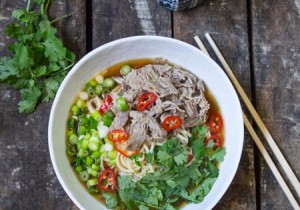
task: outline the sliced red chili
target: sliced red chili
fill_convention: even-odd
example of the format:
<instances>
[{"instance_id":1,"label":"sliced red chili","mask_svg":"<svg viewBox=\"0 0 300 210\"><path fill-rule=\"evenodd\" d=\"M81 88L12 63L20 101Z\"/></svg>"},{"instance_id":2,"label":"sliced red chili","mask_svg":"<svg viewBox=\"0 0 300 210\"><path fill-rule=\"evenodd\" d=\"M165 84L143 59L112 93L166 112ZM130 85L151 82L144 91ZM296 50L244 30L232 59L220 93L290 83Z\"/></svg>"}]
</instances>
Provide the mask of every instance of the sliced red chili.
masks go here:
<instances>
[{"instance_id":1,"label":"sliced red chili","mask_svg":"<svg viewBox=\"0 0 300 210\"><path fill-rule=\"evenodd\" d=\"M112 103L112 97L109 95L107 95L100 107L99 111L102 115L103 114L108 110Z\"/></svg>"},{"instance_id":2,"label":"sliced red chili","mask_svg":"<svg viewBox=\"0 0 300 210\"><path fill-rule=\"evenodd\" d=\"M139 153L140 151L141 150L137 150L131 151L127 150L127 142L125 141L121 142L114 142L114 146L116 150L124 156L128 158L134 155Z\"/></svg>"},{"instance_id":3,"label":"sliced red chili","mask_svg":"<svg viewBox=\"0 0 300 210\"><path fill-rule=\"evenodd\" d=\"M140 97L138 101L137 108L138 111L142 111L146 110L149 106L155 102L157 98L157 95L156 94L151 92L146 92L148 93L145 93Z\"/></svg>"},{"instance_id":4,"label":"sliced red chili","mask_svg":"<svg viewBox=\"0 0 300 210\"><path fill-rule=\"evenodd\" d=\"M220 115L216 113L217 114L212 114L209 119L209 127L211 132L216 133L221 131L223 127L223 121L221 115Z\"/></svg>"},{"instance_id":5,"label":"sliced red chili","mask_svg":"<svg viewBox=\"0 0 300 210\"><path fill-rule=\"evenodd\" d=\"M114 171L110 168L106 168L100 175L98 181L98 187L102 190L106 192L112 193L116 191L117 187L117 184L115 175Z\"/></svg>"},{"instance_id":6,"label":"sliced red chili","mask_svg":"<svg viewBox=\"0 0 300 210\"><path fill-rule=\"evenodd\" d=\"M209 138L205 139L204 143L205 147L210 141L213 141L215 145L215 147L221 147L222 145L222 141L223 143L221 136L217 134L210 136Z\"/></svg>"},{"instance_id":7,"label":"sliced red chili","mask_svg":"<svg viewBox=\"0 0 300 210\"><path fill-rule=\"evenodd\" d=\"M108 134L108 139L113 142L122 142L128 140L129 136L129 134L125 131L121 129L115 129L111 131Z\"/></svg>"},{"instance_id":8,"label":"sliced red chili","mask_svg":"<svg viewBox=\"0 0 300 210\"><path fill-rule=\"evenodd\" d=\"M180 117L176 116L169 116L165 118L162 124L163 129L165 129L167 131L174 130L178 128L182 125L182 119Z\"/></svg>"}]
</instances>

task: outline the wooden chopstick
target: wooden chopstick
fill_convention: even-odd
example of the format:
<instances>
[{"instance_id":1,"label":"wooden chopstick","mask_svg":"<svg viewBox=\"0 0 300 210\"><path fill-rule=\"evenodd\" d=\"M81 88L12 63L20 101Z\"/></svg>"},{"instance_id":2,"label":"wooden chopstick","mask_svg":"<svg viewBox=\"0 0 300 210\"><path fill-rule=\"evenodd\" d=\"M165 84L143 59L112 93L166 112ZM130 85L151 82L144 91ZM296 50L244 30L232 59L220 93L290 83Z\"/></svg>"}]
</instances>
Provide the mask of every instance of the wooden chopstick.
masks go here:
<instances>
[{"instance_id":1,"label":"wooden chopstick","mask_svg":"<svg viewBox=\"0 0 300 210\"><path fill-rule=\"evenodd\" d=\"M268 153L266 149L264 147L261 141L255 132L252 126L244 113L243 115L244 123L246 127L256 144L265 159L276 179L287 197L294 209L300 209L300 208L296 200L285 182L275 165ZM198 36L195 36L194 38L200 49L209 56L210 56L204 45L201 40ZM224 58L222 59L226 62ZM228 65L227 63L228 68L230 69ZM233 74L232 72L233 77L235 78ZM214 44L216 48L217 48L215 44ZM220 52L219 50L219 54L221 54ZM236 79L235 79L237 83L238 83ZM242 89L240 85L239 85L241 89Z\"/></svg>"},{"instance_id":2,"label":"wooden chopstick","mask_svg":"<svg viewBox=\"0 0 300 210\"><path fill-rule=\"evenodd\" d=\"M282 167L288 178L290 180L298 195L300 198L300 184L295 174L294 173L278 147L273 138L260 117L250 101L245 92L239 83L235 76L233 72L219 50L212 38L207 32L205 35L208 41L219 59L228 75L241 97L256 123L266 140L278 161Z\"/></svg>"}]
</instances>

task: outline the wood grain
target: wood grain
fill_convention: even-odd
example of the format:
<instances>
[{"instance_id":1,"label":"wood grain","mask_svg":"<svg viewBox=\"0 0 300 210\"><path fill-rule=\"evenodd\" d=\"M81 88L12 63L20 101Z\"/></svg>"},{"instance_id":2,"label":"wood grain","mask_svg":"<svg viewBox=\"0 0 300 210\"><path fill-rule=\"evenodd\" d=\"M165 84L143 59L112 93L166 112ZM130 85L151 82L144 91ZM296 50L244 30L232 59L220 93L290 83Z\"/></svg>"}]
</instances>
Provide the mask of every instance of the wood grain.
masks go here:
<instances>
[{"instance_id":1,"label":"wood grain","mask_svg":"<svg viewBox=\"0 0 300 210\"><path fill-rule=\"evenodd\" d=\"M300 129L300 63L300 41L299 37L300 31L300 2L296 0L289 0L285 1L275 0L270 0L264 1L254 0L252 9L253 23L253 35L254 63L257 101L257 108L259 113L270 130L276 142L299 179L300 177L300 163L298 158L300 149L299 139ZM292 208L264 161L261 161L261 209L292 209Z\"/></svg>"},{"instance_id":2,"label":"wood grain","mask_svg":"<svg viewBox=\"0 0 300 210\"><path fill-rule=\"evenodd\" d=\"M171 13L155 2L157 1L149 0L122 0L124 1L113 0L109 1L105 0L93 0L93 46L94 48L113 40L130 36L139 35L152 35L171 36Z\"/></svg>"},{"instance_id":3,"label":"wood grain","mask_svg":"<svg viewBox=\"0 0 300 210\"><path fill-rule=\"evenodd\" d=\"M12 209L16 210L21 209L54 209L61 210L77 208L64 191L59 183L53 170L48 151L48 140L47 135L48 119L51 107L51 103L41 104L35 113L28 115L24 115L17 113L17 104L19 100L19 95L16 91L2 85L0 85L0 162L0 209ZM74 14L71 18L63 20L57 24L59 34L68 48L72 50L80 57L85 53L85 16L82 17L82 13L85 14L85 3L79 0L73 1L68 1L60 0L52 2L50 14L51 17L57 17L63 14L70 13ZM6 24L12 21L11 16L12 9L23 8L27 5L25 1L2 0L0 3L0 56L4 56L9 54L7 48L9 41L3 33L3 29Z\"/></svg>"},{"instance_id":4,"label":"wood grain","mask_svg":"<svg viewBox=\"0 0 300 210\"><path fill-rule=\"evenodd\" d=\"M212 35L229 64L235 72L234 73L249 96L251 96L250 92L250 68L249 61L247 25L247 9L245 1L216 0L208 1L198 7L187 12L174 12L174 37L195 45L193 41L194 35L199 35L205 44L206 43L204 35L207 31ZM243 153L238 171L233 182L224 196L214 209L256 209L255 181L254 166L253 143L248 133L246 133ZM213 52L210 51L212 57L215 57Z\"/></svg>"}]
</instances>

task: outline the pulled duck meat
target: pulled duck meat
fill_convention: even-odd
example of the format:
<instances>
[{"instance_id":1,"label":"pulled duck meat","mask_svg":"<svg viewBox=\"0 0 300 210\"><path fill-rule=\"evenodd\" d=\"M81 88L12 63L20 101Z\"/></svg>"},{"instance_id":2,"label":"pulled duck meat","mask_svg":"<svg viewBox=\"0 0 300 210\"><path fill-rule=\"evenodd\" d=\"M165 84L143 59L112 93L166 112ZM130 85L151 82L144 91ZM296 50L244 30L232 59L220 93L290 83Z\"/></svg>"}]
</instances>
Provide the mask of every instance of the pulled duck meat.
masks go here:
<instances>
[{"instance_id":1,"label":"pulled duck meat","mask_svg":"<svg viewBox=\"0 0 300 210\"><path fill-rule=\"evenodd\" d=\"M121 96L123 97L135 108L141 95L146 92L153 92L158 96L157 100L149 107L145 111L139 112L134 110L124 113L120 112L116 114L112 127L115 128L126 124L126 130L130 133L130 137L127 148L129 150L138 150L145 141L161 141L167 138L167 131L164 130L161 125L165 117L172 115L180 116L183 121L183 127L192 127L198 124L203 124L206 120L208 111L210 106L206 99L204 94L205 88L203 81L187 71L182 70L180 67L174 66L167 64L150 64L138 69L132 71L121 80L119 81L121 84L121 91L113 96L113 98Z\"/></svg>"}]
</instances>

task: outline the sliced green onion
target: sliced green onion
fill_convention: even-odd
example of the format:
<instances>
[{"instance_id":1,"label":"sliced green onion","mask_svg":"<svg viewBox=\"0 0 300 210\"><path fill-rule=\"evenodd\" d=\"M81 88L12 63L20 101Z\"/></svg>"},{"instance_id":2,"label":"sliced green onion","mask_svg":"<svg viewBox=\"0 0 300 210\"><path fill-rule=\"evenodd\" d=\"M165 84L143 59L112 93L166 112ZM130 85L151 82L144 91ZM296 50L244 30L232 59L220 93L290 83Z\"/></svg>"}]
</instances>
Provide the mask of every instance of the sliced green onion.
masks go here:
<instances>
[{"instance_id":1,"label":"sliced green onion","mask_svg":"<svg viewBox=\"0 0 300 210\"><path fill-rule=\"evenodd\" d=\"M89 141L86 139L85 138L82 142L82 149L86 150L88 147Z\"/></svg>"},{"instance_id":2,"label":"sliced green onion","mask_svg":"<svg viewBox=\"0 0 300 210\"><path fill-rule=\"evenodd\" d=\"M85 170L83 172L82 170L79 174L80 180L84 182L86 182L89 178L90 177L89 173Z\"/></svg>"},{"instance_id":3,"label":"sliced green onion","mask_svg":"<svg viewBox=\"0 0 300 210\"><path fill-rule=\"evenodd\" d=\"M76 134L71 134L69 137L69 143L73 145L75 145L77 143L78 137Z\"/></svg>"},{"instance_id":4,"label":"sliced green onion","mask_svg":"<svg viewBox=\"0 0 300 210\"><path fill-rule=\"evenodd\" d=\"M105 138L107 135L109 131L109 128L107 126L103 125L99 127L98 126L99 137L101 138Z\"/></svg>"},{"instance_id":5,"label":"sliced green onion","mask_svg":"<svg viewBox=\"0 0 300 210\"><path fill-rule=\"evenodd\" d=\"M84 170L83 166L81 165L79 165L75 167L75 171L78 173Z\"/></svg>"},{"instance_id":6,"label":"sliced green onion","mask_svg":"<svg viewBox=\"0 0 300 210\"><path fill-rule=\"evenodd\" d=\"M111 150L113 151L108 152L108 157L111 159L115 159L117 156L117 151L115 150Z\"/></svg>"},{"instance_id":7,"label":"sliced green onion","mask_svg":"<svg viewBox=\"0 0 300 210\"><path fill-rule=\"evenodd\" d=\"M88 100L88 96L89 97L87 93L88 92L83 91L79 93L79 98L85 101Z\"/></svg>"},{"instance_id":8,"label":"sliced green onion","mask_svg":"<svg viewBox=\"0 0 300 210\"><path fill-rule=\"evenodd\" d=\"M110 159L109 163L110 161L110 165L116 165L116 159Z\"/></svg>"},{"instance_id":9,"label":"sliced green onion","mask_svg":"<svg viewBox=\"0 0 300 210\"><path fill-rule=\"evenodd\" d=\"M104 149L103 150L108 152L113 150L113 145L109 143L105 143L107 144L103 145L103 148L100 149Z\"/></svg>"},{"instance_id":10,"label":"sliced green onion","mask_svg":"<svg viewBox=\"0 0 300 210\"><path fill-rule=\"evenodd\" d=\"M108 153L106 151L102 151L101 153L101 157L105 158L108 157Z\"/></svg>"},{"instance_id":11,"label":"sliced green onion","mask_svg":"<svg viewBox=\"0 0 300 210\"><path fill-rule=\"evenodd\" d=\"M86 132L86 127L84 126L79 126L78 131L78 135L84 135Z\"/></svg>"},{"instance_id":12,"label":"sliced green onion","mask_svg":"<svg viewBox=\"0 0 300 210\"><path fill-rule=\"evenodd\" d=\"M92 136L88 133L87 133L84 138L85 140L89 140L91 137Z\"/></svg>"},{"instance_id":13,"label":"sliced green onion","mask_svg":"<svg viewBox=\"0 0 300 210\"><path fill-rule=\"evenodd\" d=\"M92 113L92 117L97 121L100 121L102 117L98 111L96 111Z\"/></svg>"},{"instance_id":14,"label":"sliced green onion","mask_svg":"<svg viewBox=\"0 0 300 210\"><path fill-rule=\"evenodd\" d=\"M97 83L95 79L93 79L89 81L89 86L90 84L93 88L94 87L98 84Z\"/></svg>"},{"instance_id":15,"label":"sliced green onion","mask_svg":"<svg viewBox=\"0 0 300 210\"><path fill-rule=\"evenodd\" d=\"M120 74L123 76L127 75L130 71L131 72L132 69L130 65L126 64L124 65L122 65L120 69Z\"/></svg>"},{"instance_id":16,"label":"sliced green onion","mask_svg":"<svg viewBox=\"0 0 300 210\"><path fill-rule=\"evenodd\" d=\"M115 115L114 114L111 110L109 110L104 114L108 116L106 117L110 117L108 118L114 119Z\"/></svg>"},{"instance_id":17,"label":"sliced green onion","mask_svg":"<svg viewBox=\"0 0 300 210\"><path fill-rule=\"evenodd\" d=\"M99 188L96 186L97 187L93 186L89 186L88 188L88 192L91 194L95 194L99 193Z\"/></svg>"},{"instance_id":18,"label":"sliced green onion","mask_svg":"<svg viewBox=\"0 0 300 210\"><path fill-rule=\"evenodd\" d=\"M69 118L67 122L68 128L70 129L74 129L75 127L75 119L73 118Z\"/></svg>"},{"instance_id":19,"label":"sliced green onion","mask_svg":"<svg viewBox=\"0 0 300 210\"><path fill-rule=\"evenodd\" d=\"M85 116L79 116L79 121L80 125L87 125L89 121L87 117Z\"/></svg>"},{"instance_id":20,"label":"sliced green onion","mask_svg":"<svg viewBox=\"0 0 300 210\"><path fill-rule=\"evenodd\" d=\"M96 177L98 176L98 171L96 171L91 168L87 168L88 175L89 174L93 176Z\"/></svg>"},{"instance_id":21,"label":"sliced green onion","mask_svg":"<svg viewBox=\"0 0 300 210\"><path fill-rule=\"evenodd\" d=\"M113 121L113 119L112 119L106 115L104 114L102 117L103 124L108 127L110 127Z\"/></svg>"},{"instance_id":22,"label":"sliced green onion","mask_svg":"<svg viewBox=\"0 0 300 210\"><path fill-rule=\"evenodd\" d=\"M94 87L90 85L87 85L86 87L86 91L90 97L94 97L96 95Z\"/></svg>"},{"instance_id":23,"label":"sliced green onion","mask_svg":"<svg viewBox=\"0 0 300 210\"><path fill-rule=\"evenodd\" d=\"M81 109L86 107L86 102L84 100L80 99L78 99L76 103L77 106Z\"/></svg>"},{"instance_id":24,"label":"sliced green onion","mask_svg":"<svg viewBox=\"0 0 300 210\"><path fill-rule=\"evenodd\" d=\"M126 111L130 108L129 107L124 97L119 97L116 101L118 109L121 111Z\"/></svg>"},{"instance_id":25,"label":"sliced green onion","mask_svg":"<svg viewBox=\"0 0 300 210\"><path fill-rule=\"evenodd\" d=\"M89 152L88 151L84 149L80 149L78 153L79 158L80 157L84 157L88 156Z\"/></svg>"},{"instance_id":26,"label":"sliced green onion","mask_svg":"<svg viewBox=\"0 0 300 210\"><path fill-rule=\"evenodd\" d=\"M97 129L98 122L91 116L89 118L89 122L88 129L91 130L93 129Z\"/></svg>"},{"instance_id":27,"label":"sliced green onion","mask_svg":"<svg viewBox=\"0 0 300 210\"><path fill-rule=\"evenodd\" d=\"M102 94L104 90L105 89L101 86L103 85L97 85L95 88L95 93L98 95Z\"/></svg>"},{"instance_id":28,"label":"sliced green onion","mask_svg":"<svg viewBox=\"0 0 300 210\"><path fill-rule=\"evenodd\" d=\"M91 155L90 157L94 159L96 159L100 157L101 155L100 151L94 151Z\"/></svg>"},{"instance_id":29,"label":"sliced green onion","mask_svg":"<svg viewBox=\"0 0 300 210\"><path fill-rule=\"evenodd\" d=\"M73 130L69 130L67 134L69 136L72 134L74 134L74 131Z\"/></svg>"},{"instance_id":30,"label":"sliced green onion","mask_svg":"<svg viewBox=\"0 0 300 210\"><path fill-rule=\"evenodd\" d=\"M94 161L93 159L88 156L87 155L86 160L85 162L87 166L91 166Z\"/></svg>"},{"instance_id":31,"label":"sliced green onion","mask_svg":"<svg viewBox=\"0 0 300 210\"><path fill-rule=\"evenodd\" d=\"M104 80L104 77L101 75L99 74L95 76L95 79L98 84L102 84Z\"/></svg>"},{"instance_id":32,"label":"sliced green onion","mask_svg":"<svg viewBox=\"0 0 300 210\"><path fill-rule=\"evenodd\" d=\"M78 139L79 140L83 140L85 136L86 135L80 135Z\"/></svg>"},{"instance_id":33,"label":"sliced green onion","mask_svg":"<svg viewBox=\"0 0 300 210\"><path fill-rule=\"evenodd\" d=\"M98 184L98 179L96 178L92 178L94 179L89 179L87 182L87 184L89 187L94 186Z\"/></svg>"},{"instance_id":34,"label":"sliced green onion","mask_svg":"<svg viewBox=\"0 0 300 210\"><path fill-rule=\"evenodd\" d=\"M91 166L93 170L98 171L100 170L100 166L96 165L97 164L92 164L92 166Z\"/></svg>"},{"instance_id":35,"label":"sliced green onion","mask_svg":"<svg viewBox=\"0 0 300 210\"><path fill-rule=\"evenodd\" d=\"M74 104L73 106L72 104L71 110L74 115L78 115L80 112L80 110L78 106Z\"/></svg>"},{"instance_id":36,"label":"sliced green onion","mask_svg":"<svg viewBox=\"0 0 300 210\"><path fill-rule=\"evenodd\" d=\"M115 85L115 80L113 78L109 77L107 78L105 78L103 82L103 86L107 88L112 89Z\"/></svg>"},{"instance_id":37,"label":"sliced green onion","mask_svg":"<svg viewBox=\"0 0 300 210\"><path fill-rule=\"evenodd\" d=\"M94 160L94 163L98 165L100 165L101 160L99 159L101 158L98 158Z\"/></svg>"},{"instance_id":38,"label":"sliced green onion","mask_svg":"<svg viewBox=\"0 0 300 210\"><path fill-rule=\"evenodd\" d=\"M95 141L89 141L89 142L88 146L91 151L95 151L99 150L100 144L99 142Z\"/></svg>"},{"instance_id":39,"label":"sliced green onion","mask_svg":"<svg viewBox=\"0 0 300 210\"><path fill-rule=\"evenodd\" d=\"M69 146L66 151L68 156L75 156L77 152L75 147L73 146Z\"/></svg>"},{"instance_id":40,"label":"sliced green onion","mask_svg":"<svg viewBox=\"0 0 300 210\"><path fill-rule=\"evenodd\" d=\"M78 150L83 148L82 147L83 140L78 140L77 142L77 146Z\"/></svg>"}]
</instances>

